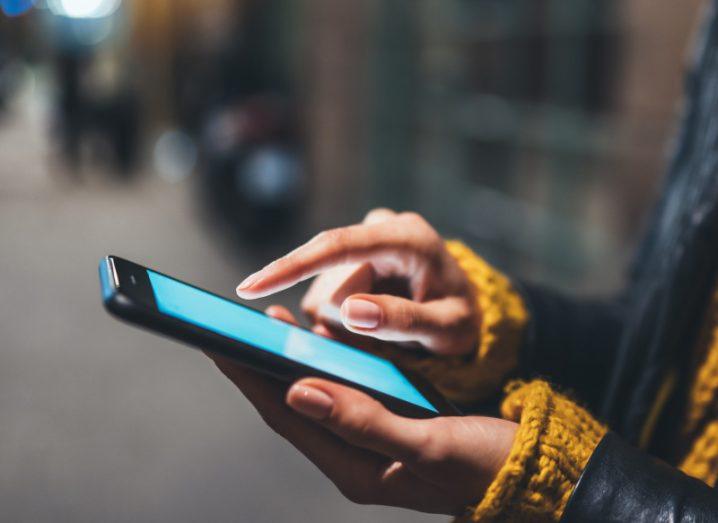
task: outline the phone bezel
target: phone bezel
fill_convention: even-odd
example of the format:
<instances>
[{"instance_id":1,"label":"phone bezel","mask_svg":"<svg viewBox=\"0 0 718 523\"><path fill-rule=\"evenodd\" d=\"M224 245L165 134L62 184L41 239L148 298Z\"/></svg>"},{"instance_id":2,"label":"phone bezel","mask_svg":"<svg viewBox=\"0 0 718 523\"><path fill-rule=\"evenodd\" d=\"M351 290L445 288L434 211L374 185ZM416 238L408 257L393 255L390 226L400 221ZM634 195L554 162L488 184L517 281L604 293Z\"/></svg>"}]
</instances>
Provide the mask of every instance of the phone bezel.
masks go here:
<instances>
[{"instance_id":1,"label":"phone bezel","mask_svg":"<svg viewBox=\"0 0 718 523\"><path fill-rule=\"evenodd\" d=\"M183 321L159 311L154 300L154 294L147 273L148 268L120 257L111 255L103 259L100 265L100 275L104 307L112 314L121 319L171 338L193 347L214 352L284 382L292 382L304 377L319 377L347 385L367 393L381 402L388 408L399 415L415 418L429 418L441 415L461 415L460 411L437 391L422 377L392 361L399 370L439 412L437 413L355 382L316 369L231 338L226 337L188 322ZM154 269L149 269L168 278L210 294L236 305L264 314L246 305L226 298ZM298 327L313 336L319 336L303 327Z\"/></svg>"}]
</instances>

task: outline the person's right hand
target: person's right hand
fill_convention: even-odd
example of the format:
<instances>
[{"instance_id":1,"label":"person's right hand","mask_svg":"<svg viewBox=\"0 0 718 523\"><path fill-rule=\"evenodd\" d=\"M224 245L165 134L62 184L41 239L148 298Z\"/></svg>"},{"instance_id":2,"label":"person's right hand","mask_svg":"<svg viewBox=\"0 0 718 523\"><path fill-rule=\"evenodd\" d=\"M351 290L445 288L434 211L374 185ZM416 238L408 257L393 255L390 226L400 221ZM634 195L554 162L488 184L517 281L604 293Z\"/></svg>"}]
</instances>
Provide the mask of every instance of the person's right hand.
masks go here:
<instances>
[{"instance_id":1,"label":"person's right hand","mask_svg":"<svg viewBox=\"0 0 718 523\"><path fill-rule=\"evenodd\" d=\"M369 213L362 224L326 231L244 280L237 289L238 296L247 299L263 297L287 288L310 277L318 276L302 302L303 309L315 323L342 326L351 332L383 340L420 346L439 355L458 355L470 353L478 343L480 318L473 289L465 274L448 251L440 235L420 216L414 213L398 213L385 209L378 209ZM397 283L403 284L404 292L396 292Z\"/></svg>"}]
</instances>

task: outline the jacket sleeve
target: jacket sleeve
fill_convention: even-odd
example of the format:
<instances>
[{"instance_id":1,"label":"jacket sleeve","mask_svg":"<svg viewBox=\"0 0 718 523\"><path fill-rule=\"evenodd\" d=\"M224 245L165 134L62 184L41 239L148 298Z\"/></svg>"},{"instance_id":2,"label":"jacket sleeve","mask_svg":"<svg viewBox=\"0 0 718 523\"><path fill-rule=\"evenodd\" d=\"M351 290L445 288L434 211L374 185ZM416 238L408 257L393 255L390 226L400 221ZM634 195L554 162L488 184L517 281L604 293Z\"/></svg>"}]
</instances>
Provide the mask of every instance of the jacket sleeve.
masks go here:
<instances>
[{"instance_id":1,"label":"jacket sleeve","mask_svg":"<svg viewBox=\"0 0 718 523\"><path fill-rule=\"evenodd\" d=\"M647 522L666 521L677 522L718 521L718 492L701 481L697 480L627 444L614 434L610 433L605 436L592 455L565 508L561 522L580 522L585 523L610 521L621 522Z\"/></svg>"},{"instance_id":2,"label":"jacket sleeve","mask_svg":"<svg viewBox=\"0 0 718 523\"><path fill-rule=\"evenodd\" d=\"M527 284L519 284L520 289L530 320L527 326L519 357L520 365L520 375L527 377L542 376L566 389L572 390L581 400L594 410L598 407L607 387L625 319L626 309L620 299L591 300L570 298L551 290Z\"/></svg>"},{"instance_id":3,"label":"jacket sleeve","mask_svg":"<svg viewBox=\"0 0 718 523\"><path fill-rule=\"evenodd\" d=\"M507 395L501 406L501 416L520 423L508 458L479 502L457 521L463 523L521 522L526 521L545 523L639 522L672 521L679 522L718 521L718 492L704 483L627 444L571 399L555 391L544 381L537 380L530 382L513 382L507 386Z\"/></svg>"}]
</instances>

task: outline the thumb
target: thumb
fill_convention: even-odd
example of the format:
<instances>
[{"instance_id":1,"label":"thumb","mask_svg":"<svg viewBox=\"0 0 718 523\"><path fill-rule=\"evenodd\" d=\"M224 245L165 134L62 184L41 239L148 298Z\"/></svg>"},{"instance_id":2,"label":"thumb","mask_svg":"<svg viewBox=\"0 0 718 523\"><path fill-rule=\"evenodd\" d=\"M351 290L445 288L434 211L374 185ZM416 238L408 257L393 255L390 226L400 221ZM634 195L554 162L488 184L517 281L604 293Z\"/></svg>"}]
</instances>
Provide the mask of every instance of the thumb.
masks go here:
<instances>
[{"instance_id":1,"label":"thumb","mask_svg":"<svg viewBox=\"0 0 718 523\"><path fill-rule=\"evenodd\" d=\"M318 378L306 378L295 383L287 392L286 402L294 410L318 422L348 443L352 445L367 449L397 460L412 462L424 448L429 436L430 420L415 420L401 417L392 413L376 400L355 389Z\"/></svg>"},{"instance_id":2,"label":"thumb","mask_svg":"<svg viewBox=\"0 0 718 523\"><path fill-rule=\"evenodd\" d=\"M356 294L347 298L343 303L341 309L341 317L343 325L349 331L387 341L398 342L417 342L430 351L445 355L465 354L475 343L478 330L477 326L478 322L475 310L462 298L452 297L426 302L419 302L391 295Z\"/></svg>"}]
</instances>

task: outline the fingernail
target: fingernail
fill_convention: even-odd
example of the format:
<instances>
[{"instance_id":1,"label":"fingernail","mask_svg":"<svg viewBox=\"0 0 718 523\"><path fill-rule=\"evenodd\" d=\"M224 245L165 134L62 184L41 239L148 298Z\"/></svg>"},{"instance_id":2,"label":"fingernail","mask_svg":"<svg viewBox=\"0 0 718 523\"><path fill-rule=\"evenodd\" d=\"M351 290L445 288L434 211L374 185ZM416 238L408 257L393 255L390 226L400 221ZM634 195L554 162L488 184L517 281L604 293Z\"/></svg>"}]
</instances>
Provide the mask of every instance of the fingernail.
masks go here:
<instances>
[{"instance_id":1,"label":"fingernail","mask_svg":"<svg viewBox=\"0 0 718 523\"><path fill-rule=\"evenodd\" d=\"M381 317L381 311L380 307L371 301L360 299L350 299L345 301L342 307L342 315L344 322L351 326L366 329L376 328L379 324Z\"/></svg>"},{"instance_id":2,"label":"fingernail","mask_svg":"<svg viewBox=\"0 0 718 523\"><path fill-rule=\"evenodd\" d=\"M287 397L287 402L289 406L298 412L316 420L322 420L327 418L330 414L334 403L332 398L327 394L321 390L303 385L293 385L288 392Z\"/></svg>"},{"instance_id":3,"label":"fingernail","mask_svg":"<svg viewBox=\"0 0 718 523\"><path fill-rule=\"evenodd\" d=\"M239 292L245 290L249 288L259 280L261 275L261 271L256 272L250 275L239 284L236 290Z\"/></svg>"}]
</instances>

